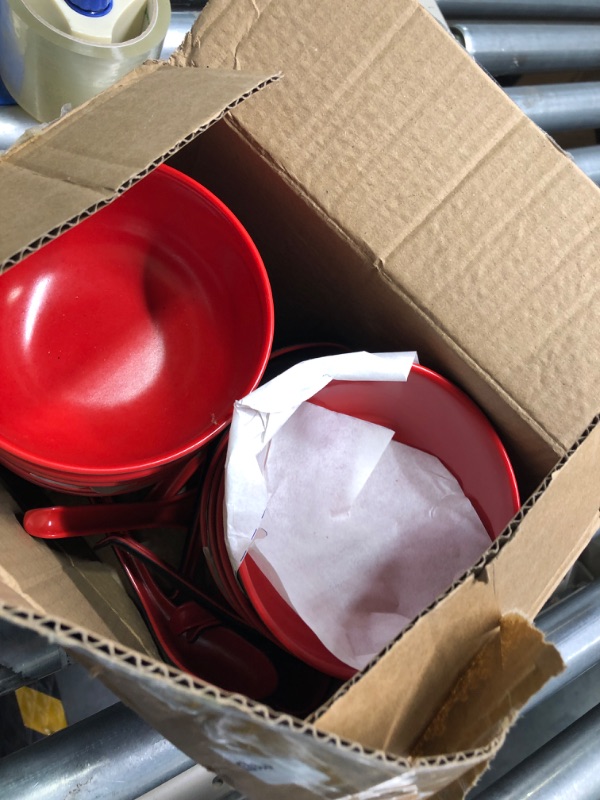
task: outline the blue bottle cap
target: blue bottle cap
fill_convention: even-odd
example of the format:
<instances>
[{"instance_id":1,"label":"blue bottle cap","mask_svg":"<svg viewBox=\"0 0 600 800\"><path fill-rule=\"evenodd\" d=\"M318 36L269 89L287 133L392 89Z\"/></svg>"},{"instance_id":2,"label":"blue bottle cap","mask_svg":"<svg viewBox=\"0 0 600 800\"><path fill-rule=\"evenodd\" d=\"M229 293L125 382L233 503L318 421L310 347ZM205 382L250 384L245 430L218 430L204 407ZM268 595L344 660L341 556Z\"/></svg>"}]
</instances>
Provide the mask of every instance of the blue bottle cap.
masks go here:
<instances>
[{"instance_id":1,"label":"blue bottle cap","mask_svg":"<svg viewBox=\"0 0 600 800\"><path fill-rule=\"evenodd\" d=\"M102 16L108 13L111 9L113 4L113 0L65 0L66 3L74 10L86 16Z\"/></svg>"}]
</instances>

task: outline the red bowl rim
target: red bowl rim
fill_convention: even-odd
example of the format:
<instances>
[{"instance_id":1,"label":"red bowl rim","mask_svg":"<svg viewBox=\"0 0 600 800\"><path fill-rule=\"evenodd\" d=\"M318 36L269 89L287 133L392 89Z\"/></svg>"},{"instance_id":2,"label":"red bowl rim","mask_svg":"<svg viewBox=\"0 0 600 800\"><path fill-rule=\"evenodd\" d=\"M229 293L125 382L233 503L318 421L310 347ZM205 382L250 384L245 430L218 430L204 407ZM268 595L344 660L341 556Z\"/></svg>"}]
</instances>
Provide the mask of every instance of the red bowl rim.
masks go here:
<instances>
[{"instance_id":1,"label":"red bowl rim","mask_svg":"<svg viewBox=\"0 0 600 800\"><path fill-rule=\"evenodd\" d=\"M19 459L25 467L31 467L32 472L47 469L71 478L85 477L87 485L94 486L94 477L121 476L125 478L132 478L141 473L151 472L192 454L222 431L231 421L230 415L184 445L173 451L160 457L134 461L130 463L98 468L87 466L65 464L59 460L40 458L26 449L13 444L0 434L0 460L3 451ZM274 334L274 306L270 281L262 258L254 242L245 228L229 208L208 189L189 176L166 164L161 164L144 178L158 175L186 186L200 195L225 216L240 237L247 248L256 266L256 276L260 287L263 291L265 318L265 335L260 359L246 390L246 394L254 390L260 382L270 357Z\"/></svg>"},{"instance_id":2,"label":"red bowl rim","mask_svg":"<svg viewBox=\"0 0 600 800\"><path fill-rule=\"evenodd\" d=\"M502 462L510 486L513 509L513 514L519 510L521 503L519 488L512 464L502 441L494 426L478 404L474 400L455 384L434 370L417 363L410 369L427 377L453 395L461 403L467 407L471 413L479 415L485 422L488 429L488 436ZM488 532L492 542L501 534Z\"/></svg>"}]
</instances>

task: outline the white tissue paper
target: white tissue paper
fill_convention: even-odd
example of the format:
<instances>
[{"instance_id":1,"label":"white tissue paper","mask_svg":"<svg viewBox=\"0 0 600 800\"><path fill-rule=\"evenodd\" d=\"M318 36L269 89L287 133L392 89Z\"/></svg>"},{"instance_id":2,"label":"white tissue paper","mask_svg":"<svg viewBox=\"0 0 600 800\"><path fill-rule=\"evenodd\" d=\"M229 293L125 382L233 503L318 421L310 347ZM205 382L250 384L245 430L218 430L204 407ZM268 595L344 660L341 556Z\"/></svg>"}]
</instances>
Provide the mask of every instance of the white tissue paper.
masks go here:
<instances>
[{"instance_id":1,"label":"white tissue paper","mask_svg":"<svg viewBox=\"0 0 600 800\"><path fill-rule=\"evenodd\" d=\"M485 528L457 482L437 458L392 440L392 430L305 402L332 379L375 380L406 380L416 353L384 354L353 353L302 362L235 404L226 469L226 541L234 569L238 568L247 551L278 591L333 655L352 668L361 669L466 569L474 564L491 543Z\"/></svg>"}]
</instances>

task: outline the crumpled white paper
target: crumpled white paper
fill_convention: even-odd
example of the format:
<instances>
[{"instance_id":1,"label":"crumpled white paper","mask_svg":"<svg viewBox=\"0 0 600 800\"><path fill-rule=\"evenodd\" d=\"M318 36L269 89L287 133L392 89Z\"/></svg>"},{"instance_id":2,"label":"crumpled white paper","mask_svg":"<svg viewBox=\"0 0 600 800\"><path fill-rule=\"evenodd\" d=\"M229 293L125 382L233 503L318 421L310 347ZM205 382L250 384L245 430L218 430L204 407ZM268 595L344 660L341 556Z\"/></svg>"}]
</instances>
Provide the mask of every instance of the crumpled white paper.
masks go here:
<instances>
[{"instance_id":1,"label":"crumpled white paper","mask_svg":"<svg viewBox=\"0 0 600 800\"><path fill-rule=\"evenodd\" d=\"M333 378L405 380L417 354L382 354L352 353L300 363L235 405L226 470L226 541L235 570L248 551L285 600L313 630L328 650L347 665L360 669L483 553L491 542L481 522L453 476L434 457L391 440L394 431L304 402Z\"/></svg>"},{"instance_id":2,"label":"crumpled white paper","mask_svg":"<svg viewBox=\"0 0 600 800\"><path fill-rule=\"evenodd\" d=\"M416 352L372 354L365 352L353 352L309 360L297 364L235 403L229 437L225 481L225 510L226 544L236 572L254 536L266 507L267 493L260 454L279 429L303 402L315 394L332 380L406 380L411 367L417 360Z\"/></svg>"}]
</instances>

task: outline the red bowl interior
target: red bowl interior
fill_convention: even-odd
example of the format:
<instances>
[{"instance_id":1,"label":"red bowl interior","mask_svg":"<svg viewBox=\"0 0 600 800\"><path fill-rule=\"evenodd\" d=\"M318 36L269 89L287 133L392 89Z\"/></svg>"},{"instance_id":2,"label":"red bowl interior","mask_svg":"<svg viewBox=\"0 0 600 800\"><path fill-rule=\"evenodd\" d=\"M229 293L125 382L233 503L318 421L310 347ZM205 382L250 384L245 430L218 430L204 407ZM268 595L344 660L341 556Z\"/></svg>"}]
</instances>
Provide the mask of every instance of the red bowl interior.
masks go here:
<instances>
[{"instance_id":1,"label":"red bowl interior","mask_svg":"<svg viewBox=\"0 0 600 800\"><path fill-rule=\"evenodd\" d=\"M42 247L0 278L0 451L35 466L34 473L56 476L56 472L93 486L95 474L104 483L108 474L132 476L156 469L196 450L230 422L233 402L257 386L269 357L273 333L273 307L269 283L261 258L243 227L220 201L189 177L162 165L103 209Z\"/></svg>"},{"instance_id":2,"label":"red bowl interior","mask_svg":"<svg viewBox=\"0 0 600 800\"><path fill-rule=\"evenodd\" d=\"M518 487L509 459L498 436L485 415L463 392L438 374L419 365L414 365L406 382L370 382L332 381L311 400L320 406L392 428L395 432L395 440L437 456L458 481L464 493L471 500L492 541L498 536L520 506ZM278 593L251 557L247 555L239 569L239 578L254 607L269 630L295 655L315 667L342 679L348 679L355 671L341 662L328 651L312 631Z\"/></svg>"}]
</instances>

